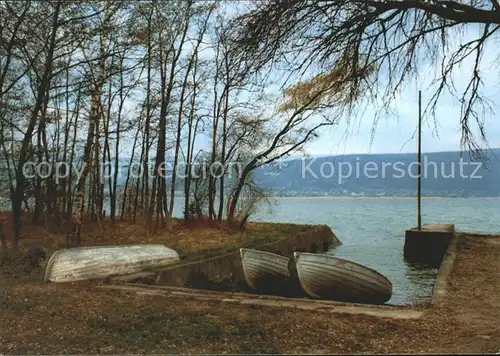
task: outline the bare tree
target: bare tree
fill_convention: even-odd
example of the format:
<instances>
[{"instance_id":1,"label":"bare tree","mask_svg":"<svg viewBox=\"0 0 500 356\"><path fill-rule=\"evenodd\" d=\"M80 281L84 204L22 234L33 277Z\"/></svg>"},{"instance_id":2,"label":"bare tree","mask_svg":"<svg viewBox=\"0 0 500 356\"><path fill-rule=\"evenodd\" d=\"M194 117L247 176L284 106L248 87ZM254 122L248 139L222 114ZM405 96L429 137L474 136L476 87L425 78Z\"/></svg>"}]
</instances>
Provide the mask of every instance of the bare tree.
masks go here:
<instances>
[{"instance_id":1,"label":"bare tree","mask_svg":"<svg viewBox=\"0 0 500 356\"><path fill-rule=\"evenodd\" d=\"M185 44L191 18L192 2L190 1L182 5L180 13L173 14L171 9L159 15L162 8L157 4L156 12L159 21L173 21L176 26L174 30L169 23L168 31L164 23L161 29L157 34L159 43L163 45L158 47L158 65L160 70L161 84L160 116L159 117L158 138L155 162L155 166L148 221L151 221L155 206L156 208L156 220L155 229L163 227L165 220L165 214L168 213L167 198L167 178L164 172L165 161L167 149L166 143L167 127L167 118L169 111L178 68L178 63L182 53L183 48ZM165 15L168 18L161 18ZM169 2L168 6L172 6Z\"/></svg>"},{"instance_id":2,"label":"bare tree","mask_svg":"<svg viewBox=\"0 0 500 356\"><path fill-rule=\"evenodd\" d=\"M210 4L205 14L202 7L202 14L197 37L194 42L194 47L192 52L188 59L187 67L182 82L180 96L180 100L177 117L175 140L174 163L173 163L171 183L170 198L169 207L167 215L167 226L171 229L171 223L174 206L176 181L181 142L181 138L183 122L183 118L185 114L184 110L184 106L186 102L189 88L188 87L189 78L192 70L198 64L197 61L198 53L208 27L209 21L215 7L213 4Z\"/></svg>"},{"instance_id":3,"label":"bare tree","mask_svg":"<svg viewBox=\"0 0 500 356\"><path fill-rule=\"evenodd\" d=\"M76 206L72 219L72 231L67 238L67 247L80 246L82 220L84 214L86 179L90 169L93 149L97 149L96 140L96 130L99 126L102 111L101 92L106 80L106 45L108 38L112 19L116 14L119 7L114 4L116 6L105 7L102 21L97 28L99 32L99 46L98 69L97 74L91 65L89 66L90 76L92 80L91 97L91 108L90 112L88 132L84 148L82 172L77 183L76 190L77 197ZM95 165L99 166L99 161L96 159Z\"/></svg>"},{"instance_id":4,"label":"bare tree","mask_svg":"<svg viewBox=\"0 0 500 356\"><path fill-rule=\"evenodd\" d=\"M490 103L482 91L485 74L480 70L486 54L498 59L495 43L500 25L500 4L495 0L428 1L416 0L401 1L383 0L312 0L274 1L256 1L253 10L237 19L240 30L237 40L243 55L261 66L286 58L294 71L301 72L315 68L320 71L327 70L348 56L351 68L366 68L376 64L378 69L371 76L360 78L357 85L351 86L354 92L363 81L369 81L367 93L374 100L381 93L381 109L387 109L405 83L418 77L419 70L424 65L439 68L440 72L434 79L432 96L426 109L436 118L436 107L443 92L449 92L461 105L461 114L459 125L462 131L461 146L479 152L481 142L486 142L484 112L491 109ZM454 74L464 69L459 66L469 60L473 61L464 87L457 87L454 82ZM377 115L374 125L379 121ZM476 127L478 134L474 133Z\"/></svg>"},{"instance_id":5,"label":"bare tree","mask_svg":"<svg viewBox=\"0 0 500 356\"><path fill-rule=\"evenodd\" d=\"M35 128L41 110L46 99L46 94L50 85L50 81L52 76L52 69L56 45L57 33L60 24L60 20L59 16L61 12L62 2L58 1L55 5L52 14L50 26L50 35L47 44L48 48L43 66L43 72L38 86L36 90L36 100L23 138L18 160L15 170L15 187L11 187L11 196L14 226L14 232L13 249L17 249L21 226L21 204L23 199L25 179L24 172L24 166L27 160L27 156L31 141L33 132Z\"/></svg>"},{"instance_id":6,"label":"bare tree","mask_svg":"<svg viewBox=\"0 0 500 356\"><path fill-rule=\"evenodd\" d=\"M252 171L261 166L272 163L303 148L305 144L318 136L321 128L337 124L346 107L352 105L360 96L361 91L357 91L352 95L351 87L357 81L352 79L354 74L356 78L366 76L374 68L364 69L359 68L355 74L351 73L347 60L339 63L331 71L314 77L312 79L294 84L285 90L283 100L279 102L274 112L267 118L264 113L260 119L248 120L248 124L253 125L251 132L255 135L260 135L261 145L247 148L252 154L245 153L245 161L239 160L243 166L238 172L237 180L231 192L228 213L228 221L232 224L236 223L241 226L241 221L235 221L235 213L242 191L248 184L248 178ZM245 212L243 216L245 222L248 217Z\"/></svg>"}]
</instances>

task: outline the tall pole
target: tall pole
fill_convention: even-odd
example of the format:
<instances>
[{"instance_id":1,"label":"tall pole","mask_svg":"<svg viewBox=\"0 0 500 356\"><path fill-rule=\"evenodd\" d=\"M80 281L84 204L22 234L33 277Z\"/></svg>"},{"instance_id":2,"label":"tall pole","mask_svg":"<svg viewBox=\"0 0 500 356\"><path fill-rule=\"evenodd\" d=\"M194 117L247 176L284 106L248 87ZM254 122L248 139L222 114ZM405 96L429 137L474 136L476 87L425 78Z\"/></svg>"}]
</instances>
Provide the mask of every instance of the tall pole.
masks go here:
<instances>
[{"instance_id":1,"label":"tall pole","mask_svg":"<svg viewBox=\"0 0 500 356\"><path fill-rule=\"evenodd\" d=\"M417 181L417 214L418 230L421 230L421 124L422 120L421 105L421 92L419 89L418 104L418 158L417 156L418 163L417 168L418 166Z\"/></svg>"}]
</instances>

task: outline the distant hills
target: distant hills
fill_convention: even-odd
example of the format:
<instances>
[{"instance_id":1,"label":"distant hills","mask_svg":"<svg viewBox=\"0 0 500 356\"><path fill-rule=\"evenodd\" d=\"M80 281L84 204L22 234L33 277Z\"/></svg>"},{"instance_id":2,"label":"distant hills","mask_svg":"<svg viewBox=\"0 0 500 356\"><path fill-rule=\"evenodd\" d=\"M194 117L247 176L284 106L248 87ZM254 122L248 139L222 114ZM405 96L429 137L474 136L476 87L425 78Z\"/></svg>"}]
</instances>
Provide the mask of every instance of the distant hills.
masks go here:
<instances>
[{"instance_id":1,"label":"distant hills","mask_svg":"<svg viewBox=\"0 0 500 356\"><path fill-rule=\"evenodd\" d=\"M416 194L417 161L415 152L410 154L375 154L330 156L306 159L295 159L262 167L255 172L255 179L259 185L269 191L272 195L287 196L411 196ZM432 196L468 197L472 196L491 197L500 196L500 149L491 149L486 152L486 158L483 162L470 157L469 152L439 152L422 154L422 175L421 186L423 195Z\"/></svg>"},{"instance_id":2,"label":"distant hills","mask_svg":"<svg viewBox=\"0 0 500 356\"><path fill-rule=\"evenodd\" d=\"M375 154L341 155L307 158L294 158L261 167L254 172L254 180L268 195L277 196L412 196L416 194L417 161L415 152L403 154ZM473 158L468 152L459 151L427 153L422 154L421 188L423 196L470 197L500 197L500 148L488 150L484 161ZM177 190L182 194L183 185L180 178ZM228 185L232 178L226 178ZM130 158L123 158L123 162Z\"/></svg>"}]
</instances>

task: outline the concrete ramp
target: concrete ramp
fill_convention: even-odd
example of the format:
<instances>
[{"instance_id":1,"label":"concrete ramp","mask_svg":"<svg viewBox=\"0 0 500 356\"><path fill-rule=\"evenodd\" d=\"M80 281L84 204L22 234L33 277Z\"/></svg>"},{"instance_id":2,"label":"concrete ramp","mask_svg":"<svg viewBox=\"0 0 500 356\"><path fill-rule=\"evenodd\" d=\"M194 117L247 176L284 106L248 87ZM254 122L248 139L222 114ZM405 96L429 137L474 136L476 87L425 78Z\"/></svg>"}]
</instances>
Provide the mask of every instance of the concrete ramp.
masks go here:
<instances>
[{"instance_id":1,"label":"concrete ramp","mask_svg":"<svg viewBox=\"0 0 500 356\"><path fill-rule=\"evenodd\" d=\"M423 311L386 305L369 305L321 300L291 298L241 293L222 292L192 289L188 288L161 286L148 286L132 284L125 284L123 285L101 285L100 288L118 290L125 292L162 297L171 298L192 299L202 301L208 301L226 303L234 305L241 305L265 307L278 308L287 308L307 310L322 312L346 314L360 314L383 318L402 319L414 319L419 318L423 315Z\"/></svg>"}]
</instances>

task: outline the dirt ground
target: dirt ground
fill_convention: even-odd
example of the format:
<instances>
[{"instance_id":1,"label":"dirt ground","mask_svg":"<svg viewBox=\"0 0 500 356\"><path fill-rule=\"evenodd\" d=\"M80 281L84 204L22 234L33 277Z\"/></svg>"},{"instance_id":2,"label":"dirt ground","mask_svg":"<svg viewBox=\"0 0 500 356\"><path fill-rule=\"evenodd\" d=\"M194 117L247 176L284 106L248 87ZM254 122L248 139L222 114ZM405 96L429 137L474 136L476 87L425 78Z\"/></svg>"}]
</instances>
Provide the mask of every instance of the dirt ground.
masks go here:
<instances>
[{"instance_id":1,"label":"dirt ground","mask_svg":"<svg viewBox=\"0 0 500 356\"><path fill-rule=\"evenodd\" d=\"M381 319L369 316L341 314L324 314L320 312L261 307L253 307L187 300L170 300L162 297L141 295L101 289L91 284L66 285L42 284L40 273L22 277L0 279L0 353L13 354L69 354L176 353L456 353L500 353L500 236L493 237L462 235L458 247L458 253L447 287L446 301L444 305L427 310L422 318L411 320Z\"/></svg>"}]
</instances>

